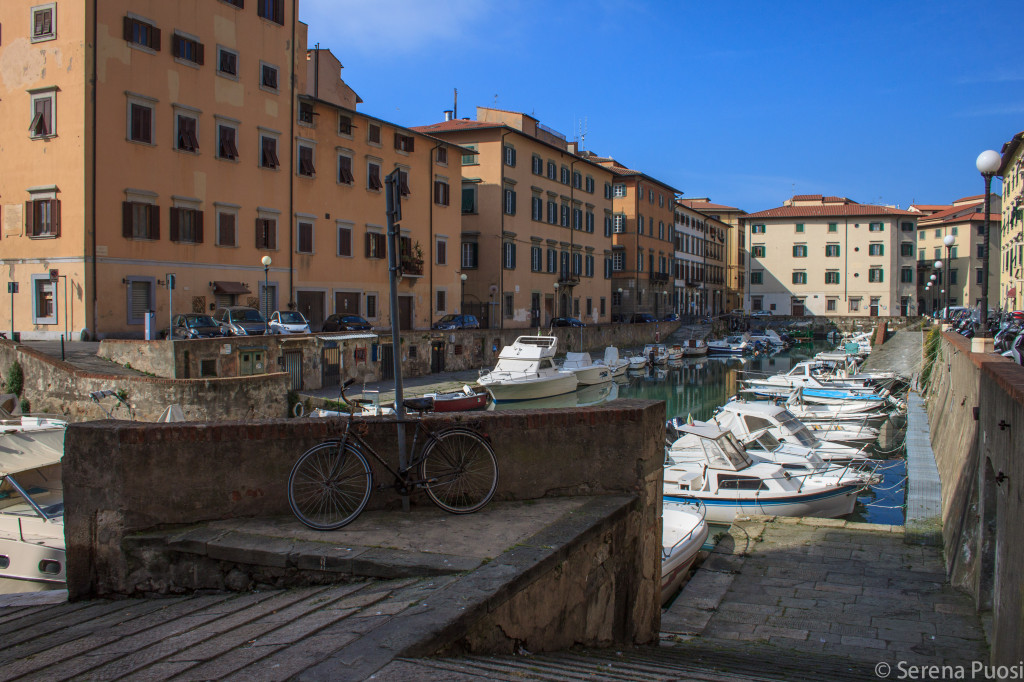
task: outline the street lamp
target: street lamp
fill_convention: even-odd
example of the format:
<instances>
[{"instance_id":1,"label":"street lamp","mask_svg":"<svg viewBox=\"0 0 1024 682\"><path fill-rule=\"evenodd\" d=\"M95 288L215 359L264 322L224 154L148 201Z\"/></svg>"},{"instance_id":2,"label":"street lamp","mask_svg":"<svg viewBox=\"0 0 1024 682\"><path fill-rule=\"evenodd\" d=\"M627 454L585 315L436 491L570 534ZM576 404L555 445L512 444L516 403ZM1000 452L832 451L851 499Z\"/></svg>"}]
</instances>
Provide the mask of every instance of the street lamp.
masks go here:
<instances>
[{"instance_id":1,"label":"street lamp","mask_svg":"<svg viewBox=\"0 0 1024 682\"><path fill-rule=\"evenodd\" d=\"M949 234L944 237L943 242L946 248L946 252L947 258L946 262L952 267L951 250L955 241L955 237L951 234ZM953 283L951 274L947 274L947 286L951 286ZM947 310L949 306L949 297L947 293ZM947 320L948 318L948 310L947 312Z\"/></svg>"},{"instance_id":2,"label":"street lamp","mask_svg":"<svg viewBox=\"0 0 1024 682\"><path fill-rule=\"evenodd\" d=\"M561 316L561 312L560 303L558 295L559 284L556 280L553 285L554 289L554 299L555 297L554 305L554 309L556 314L555 317Z\"/></svg>"},{"instance_id":3,"label":"street lamp","mask_svg":"<svg viewBox=\"0 0 1024 682\"><path fill-rule=\"evenodd\" d=\"M467 274L463 273L460 275L461 287L460 310L461 313L465 314L465 288L466 282L468 278Z\"/></svg>"},{"instance_id":4,"label":"street lamp","mask_svg":"<svg viewBox=\"0 0 1024 682\"><path fill-rule=\"evenodd\" d=\"M988 324L989 253L990 237L990 194L992 177L999 171L1001 164L1001 157L998 152L991 150L985 150L977 157L976 166L984 178L985 190L984 207L985 213L984 236L983 275L980 326L976 335L977 338L988 338L990 334Z\"/></svg>"},{"instance_id":5,"label":"street lamp","mask_svg":"<svg viewBox=\"0 0 1024 682\"><path fill-rule=\"evenodd\" d=\"M261 260L262 265L264 266L265 274L265 284L262 298L264 307L265 319L265 333L269 332L269 302L267 299L269 288L268 284L269 268L272 262L270 255L265 255Z\"/></svg>"},{"instance_id":6,"label":"street lamp","mask_svg":"<svg viewBox=\"0 0 1024 682\"><path fill-rule=\"evenodd\" d=\"M942 317L944 324L947 320L947 307L944 302L942 298L942 291L945 290L940 290L939 304L943 306L943 313ZM936 260L933 265L933 266L941 278L941 271L943 264L941 260ZM937 284L941 284L941 281L936 281ZM933 278L935 277L933 274Z\"/></svg>"}]
</instances>

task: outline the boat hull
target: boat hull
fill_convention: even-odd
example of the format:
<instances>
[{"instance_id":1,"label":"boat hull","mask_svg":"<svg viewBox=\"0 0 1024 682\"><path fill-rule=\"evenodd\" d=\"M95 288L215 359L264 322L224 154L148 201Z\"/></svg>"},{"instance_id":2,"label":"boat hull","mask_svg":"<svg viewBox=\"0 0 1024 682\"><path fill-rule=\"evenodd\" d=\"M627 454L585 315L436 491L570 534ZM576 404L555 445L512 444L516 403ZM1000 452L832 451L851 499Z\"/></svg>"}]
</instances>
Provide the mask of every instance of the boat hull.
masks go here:
<instances>
[{"instance_id":1,"label":"boat hull","mask_svg":"<svg viewBox=\"0 0 1024 682\"><path fill-rule=\"evenodd\" d=\"M583 386L594 385L611 381L612 377L612 373L611 369L603 365L592 365L592 366L580 369L573 369L579 386Z\"/></svg>"},{"instance_id":2,"label":"boat hull","mask_svg":"<svg viewBox=\"0 0 1024 682\"><path fill-rule=\"evenodd\" d=\"M805 494L777 496L773 495L750 496L745 498L729 497L700 491L692 492L676 491L663 496L664 502L700 502L705 505L707 521L731 523L737 515L765 515L832 518L847 515L853 511L857 495L862 486L858 484L847 484L824 491Z\"/></svg>"},{"instance_id":3,"label":"boat hull","mask_svg":"<svg viewBox=\"0 0 1024 682\"><path fill-rule=\"evenodd\" d=\"M533 400L561 395L575 391L578 385L578 380L572 372L565 372L555 376L536 379L523 379L517 378L488 381L483 377L478 380L478 384L486 388L495 402L510 402L526 400Z\"/></svg>"},{"instance_id":4,"label":"boat hull","mask_svg":"<svg viewBox=\"0 0 1024 682\"><path fill-rule=\"evenodd\" d=\"M433 412L452 412L471 411L486 408L488 401L488 396L487 392L480 392L472 395L458 394L443 394L434 396L433 407Z\"/></svg>"}]
</instances>

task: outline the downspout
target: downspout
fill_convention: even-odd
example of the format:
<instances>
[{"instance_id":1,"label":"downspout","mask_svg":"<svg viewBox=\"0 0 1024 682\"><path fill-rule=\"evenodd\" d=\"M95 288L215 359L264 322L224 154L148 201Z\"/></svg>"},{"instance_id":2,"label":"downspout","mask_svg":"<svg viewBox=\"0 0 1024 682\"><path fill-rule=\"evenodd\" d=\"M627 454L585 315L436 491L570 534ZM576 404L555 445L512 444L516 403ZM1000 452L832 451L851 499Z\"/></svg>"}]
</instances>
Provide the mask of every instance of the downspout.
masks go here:
<instances>
[{"instance_id":1,"label":"downspout","mask_svg":"<svg viewBox=\"0 0 1024 682\"><path fill-rule=\"evenodd\" d=\"M433 225L433 207L434 203L432 194L434 185L432 168L434 155L437 149L442 146L438 141L431 150L427 160L428 168L428 186L432 189L428 194L428 230L429 236L428 253L434 253L434 259L429 264L428 294L432 299L434 294L433 288L434 278L434 264L437 260L436 255L436 244L433 238L434 234ZM460 299L460 314L464 314L462 307L462 302ZM431 320L433 317L433 312L431 312ZM434 303L432 301L431 306L431 310Z\"/></svg>"},{"instance_id":2,"label":"downspout","mask_svg":"<svg viewBox=\"0 0 1024 682\"><path fill-rule=\"evenodd\" d=\"M289 128L290 132L289 139L289 188L288 243L289 247L288 264L288 303L295 301L293 284L294 274L294 194L295 172L295 137L297 133L296 122L296 100L297 96L296 79L295 51L297 20L297 8L298 0L292 0L292 35L290 55L291 59L291 82L290 87L291 95Z\"/></svg>"},{"instance_id":3,"label":"downspout","mask_svg":"<svg viewBox=\"0 0 1024 682\"><path fill-rule=\"evenodd\" d=\"M505 221L504 200L504 181L505 177L504 148L504 137L512 131L507 131L501 134L500 140L499 161L501 170L500 175L499 194L501 222L500 220L499 251L500 256L499 271L499 291L497 292L500 297L498 301L499 308L499 329L503 330L504 326L503 305L504 289L503 285L504 279L504 229Z\"/></svg>"},{"instance_id":4,"label":"downspout","mask_svg":"<svg viewBox=\"0 0 1024 682\"><path fill-rule=\"evenodd\" d=\"M638 311L638 299L640 291L640 272L639 267L642 262L642 255L639 237L639 219L640 221L639 208L640 204L639 195L640 180L636 180L634 198L635 206L634 211L635 215L634 226L636 235L635 239L636 245L636 257L634 260L634 279L635 283L634 296L634 316Z\"/></svg>"},{"instance_id":5,"label":"downspout","mask_svg":"<svg viewBox=\"0 0 1024 682\"><path fill-rule=\"evenodd\" d=\"M847 313L849 313L849 297L848 293L849 279L849 266L848 262L849 254L848 229L848 218L844 218L844 242L842 247L844 254L844 271L846 275L843 279L844 281L844 299L847 304Z\"/></svg>"},{"instance_id":6,"label":"downspout","mask_svg":"<svg viewBox=\"0 0 1024 682\"><path fill-rule=\"evenodd\" d=\"M96 229L97 163L97 72L98 6L98 0L93 0L92 15L92 34L91 113L92 117L91 126L91 191L90 228L89 253L90 263L91 317L93 324L93 331L92 338L98 338L97 294ZM88 313L83 328L87 327L90 316Z\"/></svg>"}]
</instances>

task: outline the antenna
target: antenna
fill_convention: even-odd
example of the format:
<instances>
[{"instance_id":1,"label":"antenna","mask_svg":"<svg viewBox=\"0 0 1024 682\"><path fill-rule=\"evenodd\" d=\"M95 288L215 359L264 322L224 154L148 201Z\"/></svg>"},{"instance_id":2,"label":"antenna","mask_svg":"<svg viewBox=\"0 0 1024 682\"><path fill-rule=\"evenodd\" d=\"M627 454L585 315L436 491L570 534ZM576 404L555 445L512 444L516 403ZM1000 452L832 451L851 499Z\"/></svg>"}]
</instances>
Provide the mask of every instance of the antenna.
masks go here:
<instances>
[{"instance_id":1,"label":"antenna","mask_svg":"<svg viewBox=\"0 0 1024 682\"><path fill-rule=\"evenodd\" d=\"M587 117L585 116L580 123L579 130L579 149L582 151L585 147L585 138L588 131L587 122Z\"/></svg>"},{"instance_id":2,"label":"antenna","mask_svg":"<svg viewBox=\"0 0 1024 682\"><path fill-rule=\"evenodd\" d=\"M453 100L453 119L458 119L457 105L458 93L457 88L453 88L454 93Z\"/></svg>"},{"instance_id":3,"label":"antenna","mask_svg":"<svg viewBox=\"0 0 1024 682\"><path fill-rule=\"evenodd\" d=\"M499 95L497 93L495 94L494 95L494 106L497 107Z\"/></svg>"}]
</instances>

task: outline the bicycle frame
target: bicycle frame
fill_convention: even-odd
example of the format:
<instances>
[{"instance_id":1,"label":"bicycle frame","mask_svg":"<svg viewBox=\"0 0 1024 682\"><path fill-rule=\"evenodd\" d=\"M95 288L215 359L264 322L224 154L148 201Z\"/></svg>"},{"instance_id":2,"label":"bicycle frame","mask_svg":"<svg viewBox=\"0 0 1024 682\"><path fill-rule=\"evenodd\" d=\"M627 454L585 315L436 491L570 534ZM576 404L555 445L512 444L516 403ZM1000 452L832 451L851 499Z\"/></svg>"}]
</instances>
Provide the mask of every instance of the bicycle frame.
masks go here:
<instances>
[{"instance_id":1,"label":"bicycle frame","mask_svg":"<svg viewBox=\"0 0 1024 682\"><path fill-rule=\"evenodd\" d=\"M435 437L434 432L429 430L420 419L410 418L388 420L392 423L415 424L416 428L409 449L410 458L406 466L393 468L358 432L352 429L353 424L364 425L368 423L350 418L346 424L344 433L338 444L339 451L343 451L348 440L352 438L364 453L369 455L392 475L395 485L416 486L425 482L421 480L411 480L408 474L421 464L424 459L423 454L426 444ZM421 433L425 436L417 454L416 445ZM385 489L385 485L379 485L378 490Z\"/></svg>"}]
</instances>

